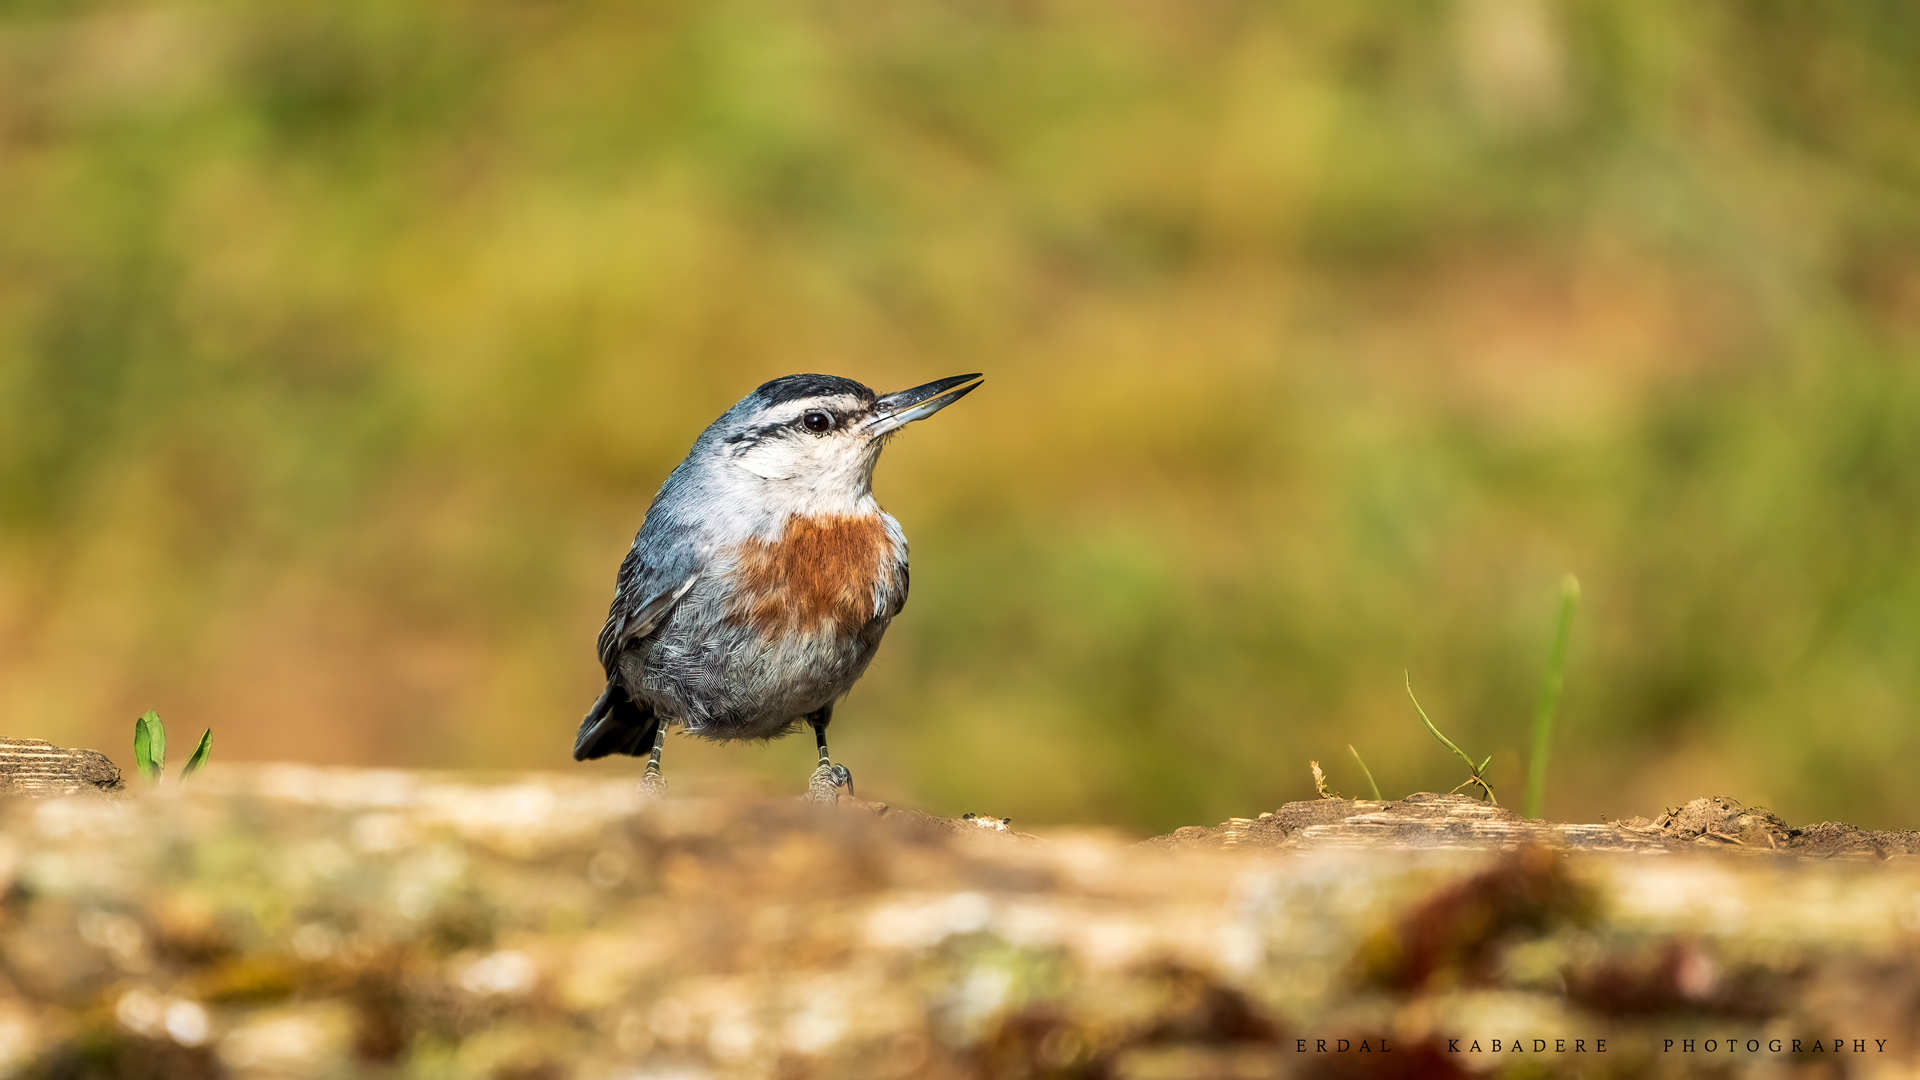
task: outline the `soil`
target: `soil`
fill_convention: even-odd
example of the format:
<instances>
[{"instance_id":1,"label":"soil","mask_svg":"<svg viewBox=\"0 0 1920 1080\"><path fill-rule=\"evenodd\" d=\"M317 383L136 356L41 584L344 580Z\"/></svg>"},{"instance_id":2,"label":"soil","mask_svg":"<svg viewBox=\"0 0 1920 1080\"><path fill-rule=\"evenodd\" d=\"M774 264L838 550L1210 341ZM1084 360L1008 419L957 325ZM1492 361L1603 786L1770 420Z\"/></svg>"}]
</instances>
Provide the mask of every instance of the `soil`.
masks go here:
<instances>
[{"instance_id":1,"label":"soil","mask_svg":"<svg viewBox=\"0 0 1920 1080\"><path fill-rule=\"evenodd\" d=\"M1212 828L1188 826L1144 843L1172 850L1215 848L1514 848L1531 842L1570 850L1656 853L1705 850L1815 858L1879 859L1920 857L1920 832L1864 830L1845 823L1824 822L1795 829L1765 807L1747 807L1727 796L1697 798L1654 819L1637 817L1598 824L1569 824L1522 818L1512 810L1463 795L1417 793L1399 801L1328 799L1294 802L1254 818L1235 818Z\"/></svg>"}]
</instances>

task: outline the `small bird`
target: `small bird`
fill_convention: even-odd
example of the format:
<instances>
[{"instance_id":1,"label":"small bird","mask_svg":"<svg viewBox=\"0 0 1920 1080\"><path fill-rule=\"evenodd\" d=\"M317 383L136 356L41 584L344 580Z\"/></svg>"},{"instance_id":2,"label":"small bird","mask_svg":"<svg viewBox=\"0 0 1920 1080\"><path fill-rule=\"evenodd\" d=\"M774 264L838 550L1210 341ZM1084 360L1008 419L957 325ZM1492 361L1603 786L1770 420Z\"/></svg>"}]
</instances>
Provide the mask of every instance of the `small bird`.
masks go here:
<instances>
[{"instance_id":1,"label":"small bird","mask_svg":"<svg viewBox=\"0 0 1920 1080\"><path fill-rule=\"evenodd\" d=\"M836 703L862 675L908 595L908 545L897 521L880 509L871 492L872 473L884 444L905 425L932 415L982 384L979 373L955 376L883 396L848 378L813 374L788 375L761 385L705 429L655 497L618 573L616 594L597 644L607 686L581 722L573 752L575 760L648 755L642 792L663 794L660 760L667 725L713 740L772 739L811 725L817 742L818 766L809 780L808 798L830 804L852 789L851 773L830 759L825 735Z\"/></svg>"}]
</instances>

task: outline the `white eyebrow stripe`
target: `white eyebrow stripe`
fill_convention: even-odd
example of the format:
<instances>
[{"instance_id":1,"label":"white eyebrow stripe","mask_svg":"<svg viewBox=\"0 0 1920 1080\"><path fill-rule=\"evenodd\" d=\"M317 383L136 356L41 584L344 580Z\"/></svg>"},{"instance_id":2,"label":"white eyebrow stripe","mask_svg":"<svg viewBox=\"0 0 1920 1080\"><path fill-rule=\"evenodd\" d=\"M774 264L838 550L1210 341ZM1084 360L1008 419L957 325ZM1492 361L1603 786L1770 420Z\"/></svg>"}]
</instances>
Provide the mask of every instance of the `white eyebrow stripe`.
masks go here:
<instances>
[{"instance_id":1,"label":"white eyebrow stripe","mask_svg":"<svg viewBox=\"0 0 1920 1080\"><path fill-rule=\"evenodd\" d=\"M849 395L838 395L830 397L811 398L770 407L763 415L768 423L783 423L798 419L806 412L817 409L826 409L841 415L865 408L864 402Z\"/></svg>"}]
</instances>

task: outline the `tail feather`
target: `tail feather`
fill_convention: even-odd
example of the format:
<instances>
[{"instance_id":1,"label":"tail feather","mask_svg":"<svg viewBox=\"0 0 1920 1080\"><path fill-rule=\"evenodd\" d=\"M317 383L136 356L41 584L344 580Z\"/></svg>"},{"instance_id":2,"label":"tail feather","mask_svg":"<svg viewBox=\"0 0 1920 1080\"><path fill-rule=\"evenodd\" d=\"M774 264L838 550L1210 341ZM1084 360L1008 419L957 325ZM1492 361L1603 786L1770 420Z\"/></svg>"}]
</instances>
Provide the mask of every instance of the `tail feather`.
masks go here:
<instances>
[{"instance_id":1,"label":"tail feather","mask_svg":"<svg viewBox=\"0 0 1920 1080\"><path fill-rule=\"evenodd\" d=\"M652 708L636 705L615 679L610 681L584 718L577 735L573 754L574 760L585 761L613 755L644 756L651 752L660 721Z\"/></svg>"}]
</instances>

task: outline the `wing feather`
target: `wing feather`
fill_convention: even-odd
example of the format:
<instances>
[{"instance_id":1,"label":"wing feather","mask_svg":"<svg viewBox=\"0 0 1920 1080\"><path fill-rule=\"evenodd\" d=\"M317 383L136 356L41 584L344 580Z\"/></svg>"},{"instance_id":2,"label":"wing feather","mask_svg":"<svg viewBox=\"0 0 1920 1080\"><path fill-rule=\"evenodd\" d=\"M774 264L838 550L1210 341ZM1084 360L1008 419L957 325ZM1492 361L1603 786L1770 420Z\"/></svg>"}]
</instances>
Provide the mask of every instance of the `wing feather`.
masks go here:
<instances>
[{"instance_id":1,"label":"wing feather","mask_svg":"<svg viewBox=\"0 0 1920 1080\"><path fill-rule=\"evenodd\" d=\"M704 567L698 545L691 543L643 543L644 530L621 565L616 593L597 643L597 654L607 675L615 677L620 653L633 642L657 630L696 583Z\"/></svg>"}]
</instances>

